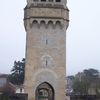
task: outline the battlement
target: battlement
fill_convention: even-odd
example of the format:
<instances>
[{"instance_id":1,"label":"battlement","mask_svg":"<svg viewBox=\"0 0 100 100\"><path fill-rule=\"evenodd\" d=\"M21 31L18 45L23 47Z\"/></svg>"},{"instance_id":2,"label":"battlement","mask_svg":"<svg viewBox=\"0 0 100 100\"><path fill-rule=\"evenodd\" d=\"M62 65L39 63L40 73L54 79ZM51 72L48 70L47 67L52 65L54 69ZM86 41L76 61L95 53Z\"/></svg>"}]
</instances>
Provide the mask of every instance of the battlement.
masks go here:
<instances>
[{"instance_id":1,"label":"battlement","mask_svg":"<svg viewBox=\"0 0 100 100\"><path fill-rule=\"evenodd\" d=\"M61 18L65 20L69 20L69 15L68 17L69 13L68 15L69 11L70 10L59 7L55 6L57 7L45 7L47 6L43 7L45 6L38 7L31 5L30 7L26 7L24 11L25 11L24 18L24 19L35 18Z\"/></svg>"},{"instance_id":2,"label":"battlement","mask_svg":"<svg viewBox=\"0 0 100 100\"><path fill-rule=\"evenodd\" d=\"M60 8L56 7L57 8L49 7L45 7L41 6L43 7L38 7L30 5L32 6L30 7L25 8L24 12L25 10L24 17L24 21L25 29L28 29L26 28L28 24L28 27L32 26L32 24L34 21L35 19L37 22L39 27L41 23L41 21L44 21L46 26L48 26L48 25L50 21L54 24L51 24L55 27L56 24L54 23L59 22L61 27L66 26L67 29L68 25L67 25L69 21L69 13L68 15L69 11L70 10L62 8L58 7Z\"/></svg>"},{"instance_id":3,"label":"battlement","mask_svg":"<svg viewBox=\"0 0 100 100\"><path fill-rule=\"evenodd\" d=\"M27 0L27 4L24 10L24 21L25 29L29 28L30 26L30 28L34 25L32 24L37 24L38 27L40 27L42 22L44 22L45 25L43 25L47 28L49 25L51 21L53 27L55 28L58 24L58 22L60 27L66 26L65 27L67 28L68 27L69 17L69 11L66 5L66 2L68 1L64 0Z\"/></svg>"},{"instance_id":4,"label":"battlement","mask_svg":"<svg viewBox=\"0 0 100 100\"><path fill-rule=\"evenodd\" d=\"M54 7L62 7L66 8L66 5L67 1L65 0L27 0L27 5L28 7L33 6L41 6Z\"/></svg>"}]
</instances>

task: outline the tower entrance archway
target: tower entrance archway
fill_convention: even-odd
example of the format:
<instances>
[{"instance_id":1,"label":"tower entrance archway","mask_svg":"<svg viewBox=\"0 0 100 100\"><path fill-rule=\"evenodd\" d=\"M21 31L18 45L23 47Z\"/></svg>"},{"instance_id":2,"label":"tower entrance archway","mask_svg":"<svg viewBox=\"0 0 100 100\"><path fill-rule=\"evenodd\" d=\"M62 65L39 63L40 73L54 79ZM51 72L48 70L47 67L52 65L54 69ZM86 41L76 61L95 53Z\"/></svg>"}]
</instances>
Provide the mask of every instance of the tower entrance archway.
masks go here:
<instances>
[{"instance_id":1,"label":"tower entrance archway","mask_svg":"<svg viewBox=\"0 0 100 100\"><path fill-rule=\"evenodd\" d=\"M52 86L48 83L46 82L41 83L37 88L36 91L36 100L54 100L54 90Z\"/></svg>"}]
</instances>

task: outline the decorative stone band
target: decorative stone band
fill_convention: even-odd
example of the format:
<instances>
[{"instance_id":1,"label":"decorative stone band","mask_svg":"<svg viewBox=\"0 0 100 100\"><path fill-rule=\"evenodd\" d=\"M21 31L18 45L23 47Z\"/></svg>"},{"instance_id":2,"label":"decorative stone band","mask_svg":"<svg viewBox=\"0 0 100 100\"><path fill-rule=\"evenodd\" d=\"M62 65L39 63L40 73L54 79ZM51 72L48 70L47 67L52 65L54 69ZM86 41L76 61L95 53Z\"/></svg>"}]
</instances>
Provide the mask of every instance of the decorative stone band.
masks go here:
<instances>
[{"instance_id":1,"label":"decorative stone band","mask_svg":"<svg viewBox=\"0 0 100 100\"><path fill-rule=\"evenodd\" d=\"M35 7L31 7L33 8L29 8L25 9L25 11L24 20L32 18L51 18L58 19L56 18L67 20L69 20L69 11L67 9L61 8L48 8L40 7L42 8Z\"/></svg>"},{"instance_id":2,"label":"decorative stone band","mask_svg":"<svg viewBox=\"0 0 100 100\"><path fill-rule=\"evenodd\" d=\"M58 28L63 29L65 26L67 29L68 25L68 21L65 21L61 19L47 19L43 18L43 19L32 18L30 19L26 19L24 22L25 29L27 30L27 27L31 29L32 27L39 28L41 27L48 28L50 27L54 29L58 27ZM27 23L27 20L29 20L29 23Z\"/></svg>"}]
</instances>

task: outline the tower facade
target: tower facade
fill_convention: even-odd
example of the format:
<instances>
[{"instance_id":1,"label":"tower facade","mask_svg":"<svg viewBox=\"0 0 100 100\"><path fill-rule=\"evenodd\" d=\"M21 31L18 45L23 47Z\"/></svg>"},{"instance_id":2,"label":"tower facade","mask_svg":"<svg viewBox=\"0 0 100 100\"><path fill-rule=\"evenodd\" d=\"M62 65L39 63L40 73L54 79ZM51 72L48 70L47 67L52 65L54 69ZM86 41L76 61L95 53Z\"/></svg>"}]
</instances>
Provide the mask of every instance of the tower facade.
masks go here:
<instances>
[{"instance_id":1,"label":"tower facade","mask_svg":"<svg viewBox=\"0 0 100 100\"><path fill-rule=\"evenodd\" d=\"M24 24L27 35L26 38L26 58L25 75L25 79L24 84L25 88L25 92L28 93L28 100L65 100L65 83L66 63L66 30L68 26L68 20L69 20L68 16L68 12L69 12L66 6L66 0L27 0L27 4L24 10Z\"/></svg>"}]
</instances>

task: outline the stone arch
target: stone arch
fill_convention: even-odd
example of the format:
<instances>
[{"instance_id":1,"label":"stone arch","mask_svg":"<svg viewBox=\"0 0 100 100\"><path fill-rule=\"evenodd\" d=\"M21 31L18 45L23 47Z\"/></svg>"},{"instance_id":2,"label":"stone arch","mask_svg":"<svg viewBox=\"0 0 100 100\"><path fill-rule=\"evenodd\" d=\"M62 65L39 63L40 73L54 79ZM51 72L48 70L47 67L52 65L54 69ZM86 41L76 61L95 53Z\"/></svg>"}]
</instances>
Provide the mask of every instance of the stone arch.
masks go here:
<instances>
[{"instance_id":1,"label":"stone arch","mask_svg":"<svg viewBox=\"0 0 100 100\"><path fill-rule=\"evenodd\" d=\"M46 27L46 23L45 20L41 20L40 23L40 27Z\"/></svg>"},{"instance_id":2,"label":"stone arch","mask_svg":"<svg viewBox=\"0 0 100 100\"><path fill-rule=\"evenodd\" d=\"M35 24L39 22L37 20L32 20L34 21L31 23Z\"/></svg>"},{"instance_id":3,"label":"stone arch","mask_svg":"<svg viewBox=\"0 0 100 100\"><path fill-rule=\"evenodd\" d=\"M56 73L49 69L45 68L46 69L43 68L38 70L37 69L36 73L33 74L33 78L32 79L34 83L33 87L34 89L32 90L36 90L36 89L39 85L40 83L47 82L53 86L55 91L56 87L57 87L57 81L58 77ZM34 91L33 91L34 93L36 92Z\"/></svg>"},{"instance_id":4,"label":"stone arch","mask_svg":"<svg viewBox=\"0 0 100 100\"><path fill-rule=\"evenodd\" d=\"M54 100L54 97L55 93L54 89L50 83L46 82L43 82L39 84L36 89L35 94L35 100Z\"/></svg>"},{"instance_id":5,"label":"stone arch","mask_svg":"<svg viewBox=\"0 0 100 100\"><path fill-rule=\"evenodd\" d=\"M34 73L33 78L33 80L36 80L38 76L38 75L43 74L47 73L46 72L51 74L53 78L57 79L58 77L56 73L49 69L43 69L45 68L38 70L36 71L38 72Z\"/></svg>"},{"instance_id":6,"label":"stone arch","mask_svg":"<svg viewBox=\"0 0 100 100\"><path fill-rule=\"evenodd\" d=\"M61 28L62 26L60 21L56 21L55 25L57 29L58 28Z\"/></svg>"},{"instance_id":7,"label":"stone arch","mask_svg":"<svg viewBox=\"0 0 100 100\"><path fill-rule=\"evenodd\" d=\"M49 20L51 21L48 21L48 27L53 28L54 26L54 25L53 21Z\"/></svg>"},{"instance_id":8,"label":"stone arch","mask_svg":"<svg viewBox=\"0 0 100 100\"><path fill-rule=\"evenodd\" d=\"M38 21L37 20L33 20L33 21L30 27L33 28L31 27L36 27L34 28L38 27Z\"/></svg>"}]
</instances>

